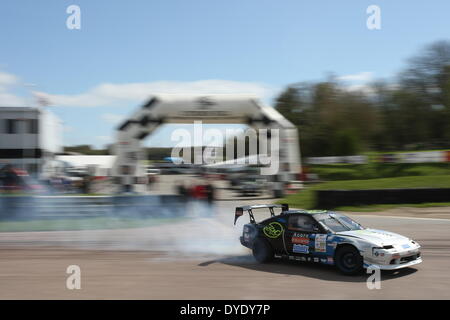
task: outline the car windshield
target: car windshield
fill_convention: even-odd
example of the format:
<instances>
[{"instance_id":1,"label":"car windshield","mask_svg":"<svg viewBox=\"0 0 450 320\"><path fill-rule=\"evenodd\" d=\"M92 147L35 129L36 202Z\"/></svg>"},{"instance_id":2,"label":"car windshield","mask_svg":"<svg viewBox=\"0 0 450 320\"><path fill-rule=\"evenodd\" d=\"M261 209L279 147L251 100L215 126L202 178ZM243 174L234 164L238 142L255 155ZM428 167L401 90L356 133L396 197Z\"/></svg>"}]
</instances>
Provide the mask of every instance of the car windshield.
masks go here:
<instances>
[{"instance_id":1,"label":"car windshield","mask_svg":"<svg viewBox=\"0 0 450 320\"><path fill-rule=\"evenodd\" d=\"M336 214L328 214L320 215L320 217L317 217L317 221L318 221L329 229L334 232L340 232L345 231L360 230L365 229L360 224L348 217L340 214Z\"/></svg>"}]
</instances>

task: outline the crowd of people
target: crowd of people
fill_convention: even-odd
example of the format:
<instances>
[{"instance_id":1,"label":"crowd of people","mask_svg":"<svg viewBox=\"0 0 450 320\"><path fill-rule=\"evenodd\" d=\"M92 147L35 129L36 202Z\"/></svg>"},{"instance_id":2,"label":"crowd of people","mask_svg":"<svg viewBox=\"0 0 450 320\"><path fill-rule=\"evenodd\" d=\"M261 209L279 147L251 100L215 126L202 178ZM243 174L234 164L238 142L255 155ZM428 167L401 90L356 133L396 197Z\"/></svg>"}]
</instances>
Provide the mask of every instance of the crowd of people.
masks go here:
<instances>
[{"instance_id":1,"label":"crowd of people","mask_svg":"<svg viewBox=\"0 0 450 320\"><path fill-rule=\"evenodd\" d=\"M89 193L91 177L87 175L80 177L73 177L58 175L52 175L45 178L38 179L30 175L26 170L17 168L9 164L7 164L0 168L0 192L9 193L57 194L74 193Z\"/></svg>"},{"instance_id":2,"label":"crowd of people","mask_svg":"<svg viewBox=\"0 0 450 320\"><path fill-rule=\"evenodd\" d=\"M207 179L205 183L187 184L189 183L179 181L176 185L177 190L177 194L181 196L186 200L204 200L211 204L213 203L216 197L216 191L214 185Z\"/></svg>"},{"instance_id":3,"label":"crowd of people","mask_svg":"<svg viewBox=\"0 0 450 320\"><path fill-rule=\"evenodd\" d=\"M0 192L16 193L18 192L23 193L52 194L61 194L74 193L87 194L92 193L94 177L87 175L72 177L56 175L49 176L44 179L34 179L24 170L19 169L10 165L5 165L0 168ZM201 200L206 202L211 205L216 198L216 190L210 178L203 178L194 182L178 181L176 184L176 193L184 198L184 200ZM157 180L157 176L149 176L147 187L148 191L154 189ZM123 192L132 192L124 186Z\"/></svg>"},{"instance_id":4,"label":"crowd of people","mask_svg":"<svg viewBox=\"0 0 450 320\"><path fill-rule=\"evenodd\" d=\"M24 179L22 178L23 174L24 173L14 168L10 165L4 165L0 170L0 190L5 191L9 191L18 190L22 189L26 187Z\"/></svg>"}]
</instances>

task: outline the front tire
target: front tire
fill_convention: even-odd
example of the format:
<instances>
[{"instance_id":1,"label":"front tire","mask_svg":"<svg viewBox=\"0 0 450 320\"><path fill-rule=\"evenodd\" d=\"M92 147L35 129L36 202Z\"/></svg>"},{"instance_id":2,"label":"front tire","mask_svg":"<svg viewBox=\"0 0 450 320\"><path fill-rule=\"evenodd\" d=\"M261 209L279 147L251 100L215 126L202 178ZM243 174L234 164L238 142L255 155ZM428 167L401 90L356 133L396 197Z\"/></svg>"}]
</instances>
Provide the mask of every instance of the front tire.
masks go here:
<instances>
[{"instance_id":1,"label":"front tire","mask_svg":"<svg viewBox=\"0 0 450 320\"><path fill-rule=\"evenodd\" d=\"M253 255L257 262L261 263L265 263L269 262L273 259L274 255L273 250L268 242L262 239L257 239L259 240L256 240L253 246Z\"/></svg>"},{"instance_id":2,"label":"front tire","mask_svg":"<svg viewBox=\"0 0 450 320\"><path fill-rule=\"evenodd\" d=\"M337 267L343 274L348 275L353 275L357 274L361 272L363 268L363 259L359 252L355 247L351 246L345 246L338 249L335 256L335 262Z\"/></svg>"}]
</instances>

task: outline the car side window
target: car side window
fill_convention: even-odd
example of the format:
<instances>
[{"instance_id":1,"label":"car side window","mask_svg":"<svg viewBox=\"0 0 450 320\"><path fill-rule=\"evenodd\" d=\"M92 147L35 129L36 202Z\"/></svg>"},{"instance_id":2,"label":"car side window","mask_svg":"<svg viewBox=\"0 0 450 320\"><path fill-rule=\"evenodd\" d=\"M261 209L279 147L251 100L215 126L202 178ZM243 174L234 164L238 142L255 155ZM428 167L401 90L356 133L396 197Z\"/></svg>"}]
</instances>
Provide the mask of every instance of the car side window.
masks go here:
<instances>
[{"instance_id":1,"label":"car side window","mask_svg":"<svg viewBox=\"0 0 450 320\"><path fill-rule=\"evenodd\" d=\"M288 222L288 229L291 230L297 231L312 232L314 231L314 227L315 225L314 221L311 217L303 215L293 215L289 217Z\"/></svg>"}]
</instances>

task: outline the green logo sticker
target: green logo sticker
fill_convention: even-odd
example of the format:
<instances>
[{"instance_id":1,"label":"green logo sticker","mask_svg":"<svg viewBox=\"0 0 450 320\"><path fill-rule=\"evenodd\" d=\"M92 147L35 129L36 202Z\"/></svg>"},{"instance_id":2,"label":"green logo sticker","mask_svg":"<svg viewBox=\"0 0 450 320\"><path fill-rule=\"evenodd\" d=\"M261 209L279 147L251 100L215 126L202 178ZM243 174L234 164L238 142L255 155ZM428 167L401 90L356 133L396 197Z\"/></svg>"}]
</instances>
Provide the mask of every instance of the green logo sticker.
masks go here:
<instances>
[{"instance_id":1,"label":"green logo sticker","mask_svg":"<svg viewBox=\"0 0 450 320\"><path fill-rule=\"evenodd\" d=\"M280 223L276 222L271 222L270 224L266 225L263 229L264 234L268 237L271 238L277 238L282 234L284 230L282 225Z\"/></svg>"}]
</instances>

